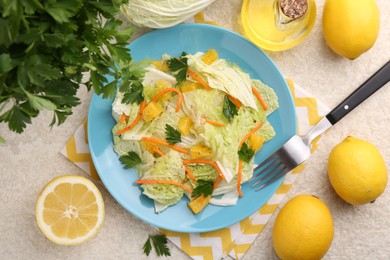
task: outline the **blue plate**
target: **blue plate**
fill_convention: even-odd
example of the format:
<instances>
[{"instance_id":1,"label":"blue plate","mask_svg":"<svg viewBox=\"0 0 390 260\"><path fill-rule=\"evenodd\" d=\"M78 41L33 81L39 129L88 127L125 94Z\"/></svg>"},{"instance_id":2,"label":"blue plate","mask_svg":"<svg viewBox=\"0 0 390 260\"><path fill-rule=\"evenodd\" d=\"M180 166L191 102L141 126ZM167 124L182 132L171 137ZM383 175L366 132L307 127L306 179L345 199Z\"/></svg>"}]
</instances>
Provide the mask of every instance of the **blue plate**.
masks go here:
<instances>
[{"instance_id":1,"label":"blue plate","mask_svg":"<svg viewBox=\"0 0 390 260\"><path fill-rule=\"evenodd\" d=\"M135 182L137 175L133 169L129 170L124 169L112 147L113 143L111 131L115 123L111 113L112 100L104 99L100 96L93 95L90 106L88 121L88 127L89 145L93 161L100 177L106 187L115 199L128 211L144 221L161 228L173 231L184 232L204 232L224 228L240 221L252 214L267 202L281 184L282 179L257 192L252 189L248 184L243 184L242 190L244 197L239 199L236 206L224 207L209 205L198 215L191 213L186 204L189 200L185 197L177 204L158 214L154 213L153 201L141 194L141 190ZM167 53L172 56L178 56L184 51L188 53L204 52L210 49L216 49L220 57L236 63L254 79L259 79L275 89L279 100L280 108L268 117L276 132L276 136L261 149L255 156L255 163L260 163L281 146L297 131L295 110L291 94L283 76L269 57L253 44L238 34L222 28L208 25L196 24L183 24L171 28L153 31L144 35L132 42L129 46L133 59L138 61L144 58L161 59L162 54Z\"/></svg>"}]
</instances>

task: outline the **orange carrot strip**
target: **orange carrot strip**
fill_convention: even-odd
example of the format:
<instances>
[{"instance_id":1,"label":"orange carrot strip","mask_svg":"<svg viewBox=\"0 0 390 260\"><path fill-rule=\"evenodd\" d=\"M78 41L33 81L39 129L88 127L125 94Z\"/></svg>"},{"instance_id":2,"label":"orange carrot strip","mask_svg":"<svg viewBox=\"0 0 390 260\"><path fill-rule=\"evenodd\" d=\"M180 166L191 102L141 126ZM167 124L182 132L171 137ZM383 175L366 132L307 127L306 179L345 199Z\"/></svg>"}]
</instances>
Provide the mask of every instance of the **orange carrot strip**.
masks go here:
<instances>
[{"instance_id":1,"label":"orange carrot strip","mask_svg":"<svg viewBox=\"0 0 390 260\"><path fill-rule=\"evenodd\" d=\"M215 190L221 180L222 179L220 175L218 175L213 185L213 190Z\"/></svg>"},{"instance_id":2,"label":"orange carrot strip","mask_svg":"<svg viewBox=\"0 0 390 260\"><path fill-rule=\"evenodd\" d=\"M183 101L183 97L181 92L178 89L174 88L166 88L157 94L151 101L151 102L155 102L163 95L168 92L174 92L178 94L179 98L179 100L175 111L177 112L179 111Z\"/></svg>"},{"instance_id":3,"label":"orange carrot strip","mask_svg":"<svg viewBox=\"0 0 390 260\"><path fill-rule=\"evenodd\" d=\"M142 117L142 114L144 109L146 105L146 101L145 100L141 103L139 112L138 114L132 123L128 126L118 131L117 132L118 135L130 130L139 122Z\"/></svg>"},{"instance_id":4,"label":"orange carrot strip","mask_svg":"<svg viewBox=\"0 0 390 260\"><path fill-rule=\"evenodd\" d=\"M238 148L239 149L241 149L241 147L243 144L244 143L248 140L250 136L263 126L264 122L262 122L254 128L246 135L244 137L240 142Z\"/></svg>"},{"instance_id":5,"label":"orange carrot strip","mask_svg":"<svg viewBox=\"0 0 390 260\"><path fill-rule=\"evenodd\" d=\"M169 144L169 143L164 140L159 139L155 138L143 137L140 139L146 142L149 142L161 145L166 146L179 152L186 154L190 153L189 152L183 148L182 148L178 146Z\"/></svg>"},{"instance_id":6,"label":"orange carrot strip","mask_svg":"<svg viewBox=\"0 0 390 260\"><path fill-rule=\"evenodd\" d=\"M127 117L124 113L123 113L119 120L119 123L122 123L126 121Z\"/></svg>"},{"instance_id":7,"label":"orange carrot strip","mask_svg":"<svg viewBox=\"0 0 390 260\"><path fill-rule=\"evenodd\" d=\"M159 155L162 156L164 155L164 153L156 147L153 147L152 150Z\"/></svg>"},{"instance_id":8,"label":"orange carrot strip","mask_svg":"<svg viewBox=\"0 0 390 260\"><path fill-rule=\"evenodd\" d=\"M206 121L206 123L216 126L225 126L225 124L211 120L208 119L204 116L201 117Z\"/></svg>"},{"instance_id":9,"label":"orange carrot strip","mask_svg":"<svg viewBox=\"0 0 390 260\"><path fill-rule=\"evenodd\" d=\"M242 165L243 161L241 160L239 160L238 170L237 177L237 191L240 197L243 197L243 195L241 191L241 186L242 170Z\"/></svg>"},{"instance_id":10,"label":"orange carrot strip","mask_svg":"<svg viewBox=\"0 0 390 260\"><path fill-rule=\"evenodd\" d=\"M170 184L178 186L192 193L193 191L190 187L186 186L181 183L175 181L167 180L163 180L145 179L140 179L135 181L137 182L135 183L140 184Z\"/></svg>"},{"instance_id":11,"label":"orange carrot strip","mask_svg":"<svg viewBox=\"0 0 390 260\"><path fill-rule=\"evenodd\" d=\"M222 179L226 179L225 178L221 170L216 162L210 160L204 159L191 159L187 160L182 160L183 164L207 164L213 166L217 171L219 175Z\"/></svg>"},{"instance_id":12,"label":"orange carrot strip","mask_svg":"<svg viewBox=\"0 0 390 260\"><path fill-rule=\"evenodd\" d=\"M189 68L188 67L187 72L188 74L199 83L207 90L211 90L211 87L201 78L193 71Z\"/></svg>"},{"instance_id":13,"label":"orange carrot strip","mask_svg":"<svg viewBox=\"0 0 390 260\"><path fill-rule=\"evenodd\" d=\"M186 172L190 179L192 179L195 183L196 181L196 179L194 175L191 171L187 166L184 166Z\"/></svg>"},{"instance_id":14,"label":"orange carrot strip","mask_svg":"<svg viewBox=\"0 0 390 260\"><path fill-rule=\"evenodd\" d=\"M253 93L261 104L264 110L267 110L268 106L267 105L263 99L260 93L252 86L251 89L252 87L252 91Z\"/></svg>"},{"instance_id":15,"label":"orange carrot strip","mask_svg":"<svg viewBox=\"0 0 390 260\"><path fill-rule=\"evenodd\" d=\"M242 104L241 103L239 100L232 96L228 94L227 93L228 98L233 102L238 109L240 108Z\"/></svg>"}]
</instances>

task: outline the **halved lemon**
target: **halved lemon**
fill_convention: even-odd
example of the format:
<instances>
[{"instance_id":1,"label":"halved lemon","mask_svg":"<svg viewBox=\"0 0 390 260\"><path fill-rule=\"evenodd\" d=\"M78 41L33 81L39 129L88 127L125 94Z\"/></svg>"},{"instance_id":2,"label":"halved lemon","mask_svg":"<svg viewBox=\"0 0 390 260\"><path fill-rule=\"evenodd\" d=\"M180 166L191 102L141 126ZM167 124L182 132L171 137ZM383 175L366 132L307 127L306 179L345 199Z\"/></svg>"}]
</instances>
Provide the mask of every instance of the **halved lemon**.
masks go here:
<instances>
[{"instance_id":1,"label":"halved lemon","mask_svg":"<svg viewBox=\"0 0 390 260\"><path fill-rule=\"evenodd\" d=\"M79 176L69 176L57 177L47 183L40 193L36 203L36 220L40 229L49 240L61 245L75 245L83 243L94 236L99 230L103 224L105 213L104 202L100 192L93 182L83 177Z\"/></svg>"}]
</instances>

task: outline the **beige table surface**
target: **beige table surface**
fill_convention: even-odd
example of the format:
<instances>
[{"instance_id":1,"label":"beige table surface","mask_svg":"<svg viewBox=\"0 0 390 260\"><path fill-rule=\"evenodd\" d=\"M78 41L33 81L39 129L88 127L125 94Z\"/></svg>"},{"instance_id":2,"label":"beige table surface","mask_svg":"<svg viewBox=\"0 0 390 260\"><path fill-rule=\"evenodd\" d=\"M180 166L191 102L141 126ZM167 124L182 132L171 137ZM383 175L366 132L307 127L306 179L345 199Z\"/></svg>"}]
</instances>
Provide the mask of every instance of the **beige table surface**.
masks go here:
<instances>
[{"instance_id":1,"label":"beige table surface","mask_svg":"<svg viewBox=\"0 0 390 260\"><path fill-rule=\"evenodd\" d=\"M85 175L80 169L69 161L59 152L73 133L87 116L91 93L87 93L85 89L80 89L78 94L83 103L74 110L74 114L62 126L51 129L47 126L51 119L51 113L43 113L20 135L9 132L4 124L0 124L0 136L6 137L7 143L0 146L0 259L155 259L155 254L147 257L142 253L142 247L149 233L153 233L154 229L127 212L111 197L102 184L96 183L103 195L106 207L106 219L103 227L96 237L83 245L72 247L62 247L49 242L38 229L35 220L35 200L42 187L55 176L67 174ZM330 207L334 220L335 234L334 239L325 259L390 259L390 190L389 185L383 195L372 204L358 207L351 206L342 201L331 188L327 176L327 159L332 147L349 135L368 140L379 148L390 171L390 85L389 83L331 129L314 155L310 158L304 171L299 177L282 203L299 194L313 194L319 197ZM381 30L376 43L371 50L356 60L352 61L337 56L326 46L322 34L321 22L324 0L317 0L318 15L314 30L304 42L290 50L277 53L268 53L286 77L292 78L299 84L330 107L334 106L350 93L386 62L390 59L390 0L377 0L381 15ZM217 0L204 11L209 17L220 22L227 28L238 30L238 21L242 0ZM271 235L275 214L243 259L277 259L272 247ZM172 259L188 259L187 255L170 243Z\"/></svg>"}]
</instances>

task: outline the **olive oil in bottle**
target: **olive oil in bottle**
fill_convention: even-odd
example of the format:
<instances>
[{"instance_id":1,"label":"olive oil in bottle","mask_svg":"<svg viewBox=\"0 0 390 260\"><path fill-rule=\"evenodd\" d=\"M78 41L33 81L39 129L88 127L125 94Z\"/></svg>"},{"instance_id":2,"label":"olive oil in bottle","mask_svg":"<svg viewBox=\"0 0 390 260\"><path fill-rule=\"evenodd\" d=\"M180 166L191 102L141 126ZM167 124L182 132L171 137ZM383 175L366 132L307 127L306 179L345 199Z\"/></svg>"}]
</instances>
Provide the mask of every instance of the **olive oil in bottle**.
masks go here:
<instances>
[{"instance_id":1,"label":"olive oil in bottle","mask_svg":"<svg viewBox=\"0 0 390 260\"><path fill-rule=\"evenodd\" d=\"M248 38L262 49L274 51L280 51L292 48L304 40L311 31L314 25L316 17L316 5L314 0L244 0L242 7L241 14L242 26L245 34Z\"/></svg>"}]
</instances>

